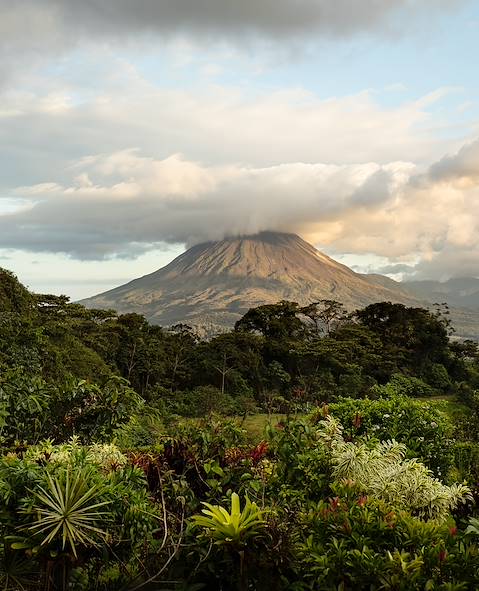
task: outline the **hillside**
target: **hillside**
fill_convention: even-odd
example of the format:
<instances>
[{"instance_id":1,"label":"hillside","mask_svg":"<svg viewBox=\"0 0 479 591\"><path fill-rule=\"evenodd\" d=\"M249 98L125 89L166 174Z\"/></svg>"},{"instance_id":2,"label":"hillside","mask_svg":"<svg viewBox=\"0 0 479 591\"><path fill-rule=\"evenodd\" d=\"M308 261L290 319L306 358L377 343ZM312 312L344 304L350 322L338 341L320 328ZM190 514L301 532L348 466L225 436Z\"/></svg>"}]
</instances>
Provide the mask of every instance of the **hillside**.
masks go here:
<instances>
[{"instance_id":1,"label":"hillside","mask_svg":"<svg viewBox=\"0 0 479 591\"><path fill-rule=\"evenodd\" d=\"M205 326L210 330L221 329L232 325L251 307L284 299L304 304L321 299L336 299L352 310L376 301L386 300L418 306L418 300L395 282L389 279L385 285L369 276L359 274L323 254L295 234L265 232L257 235L237 237L196 245L159 270L114 289L82 301L88 307L113 308L121 312L139 312L155 323L169 325L179 322Z\"/></svg>"},{"instance_id":2,"label":"hillside","mask_svg":"<svg viewBox=\"0 0 479 591\"><path fill-rule=\"evenodd\" d=\"M200 244L192 247L163 268L111 290L80 302L90 308L113 308L123 313L136 312L145 315L148 320L156 324L169 325L181 322L194 326L206 333L215 333L230 327L251 307L283 300L289 300L304 304L323 299L333 299L339 301L350 311L378 301L398 302L411 306L426 306L445 298L437 298L424 290L412 289L410 284L402 284L382 275L366 275L357 273L322 253L297 235L273 232L264 232L256 235L226 238L220 241ZM479 312L467 308L468 300L463 307L451 310L451 317L459 336L473 338L479 337Z\"/></svg>"}]
</instances>

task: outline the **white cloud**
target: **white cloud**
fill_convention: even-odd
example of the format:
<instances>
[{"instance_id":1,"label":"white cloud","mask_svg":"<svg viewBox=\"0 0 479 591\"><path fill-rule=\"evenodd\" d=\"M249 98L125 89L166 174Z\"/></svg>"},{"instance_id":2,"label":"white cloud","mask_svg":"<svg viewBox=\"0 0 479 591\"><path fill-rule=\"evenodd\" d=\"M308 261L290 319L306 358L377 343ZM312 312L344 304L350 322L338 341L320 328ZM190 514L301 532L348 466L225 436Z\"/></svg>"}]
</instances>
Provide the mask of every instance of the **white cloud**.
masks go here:
<instances>
[{"instance_id":1,"label":"white cloud","mask_svg":"<svg viewBox=\"0 0 479 591\"><path fill-rule=\"evenodd\" d=\"M400 262L411 261L409 276L417 278L430 278L445 279L452 276L479 276L479 140L466 145L455 154L445 157L430 167L427 173L415 175L375 211L351 211L342 216L341 234L334 238L334 249L358 253L374 253Z\"/></svg>"},{"instance_id":2,"label":"white cloud","mask_svg":"<svg viewBox=\"0 0 479 591\"><path fill-rule=\"evenodd\" d=\"M259 167L294 161L345 164L361 162L385 163L406 158L416 163L423 163L439 157L444 149L435 130L443 122L430 114L431 96L389 107L380 106L377 95L365 92L343 97L322 98L301 88L285 89L281 91L253 91L249 89L214 85L173 89L156 85L142 78L134 68L105 54L99 54L96 59L104 65L99 71L94 71L95 80L80 80L67 85L53 76L45 76L40 85L35 79L35 89L3 93L0 132L0 159L3 173L0 182L0 190L22 185L49 182L70 182L70 165L95 153L114 154L139 145L143 153L161 160L175 153L184 154L187 160L222 165L238 162ZM434 96L439 101L443 90ZM104 69L114 74L105 76Z\"/></svg>"},{"instance_id":3,"label":"white cloud","mask_svg":"<svg viewBox=\"0 0 479 591\"><path fill-rule=\"evenodd\" d=\"M21 209L13 212L11 199L8 212L0 216L0 247L38 252L63 253L78 259L98 259L116 257L134 257L164 243L187 244L236 234L272 230L297 232L330 251L371 255L404 265L412 264L411 275L418 277L440 277L479 274L479 173L478 142L473 142L422 172L413 164L404 162L351 164L302 163L294 162L264 167L227 164L214 166L201 164L177 155L162 159L144 156L137 149L83 158L70 167L70 183L44 183L17 189L14 194L21 199Z\"/></svg>"},{"instance_id":4,"label":"white cloud","mask_svg":"<svg viewBox=\"0 0 479 591\"><path fill-rule=\"evenodd\" d=\"M291 163L262 168L233 165L209 167L174 156L161 160L141 156L137 151L128 150L109 155L92 157L82 160L74 168L73 184L64 187L54 183L44 183L15 191L23 199L30 200L30 208L0 216L0 246L38 251L65 252L80 258L100 258L127 251L136 254L158 242L189 243L220 238L227 234L248 233L271 229L307 232L313 220L319 223L332 219L351 208L367 209L383 201L385 197L407 178L412 166L407 163L346 165Z\"/></svg>"}]
</instances>

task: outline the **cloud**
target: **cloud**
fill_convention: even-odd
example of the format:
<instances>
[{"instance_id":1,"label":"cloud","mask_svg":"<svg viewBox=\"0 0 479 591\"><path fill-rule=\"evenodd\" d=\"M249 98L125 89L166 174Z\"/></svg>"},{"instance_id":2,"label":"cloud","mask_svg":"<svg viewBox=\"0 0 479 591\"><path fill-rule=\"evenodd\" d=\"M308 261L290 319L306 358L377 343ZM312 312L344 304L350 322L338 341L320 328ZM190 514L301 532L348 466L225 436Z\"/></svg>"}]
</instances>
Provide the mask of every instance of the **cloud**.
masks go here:
<instances>
[{"instance_id":1,"label":"cloud","mask_svg":"<svg viewBox=\"0 0 479 591\"><path fill-rule=\"evenodd\" d=\"M413 164L399 161L389 163L335 164L293 162L263 167L232 164L206 165L175 155L162 159L147 157L136 149L83 158L70 167L70 183L44 183L16 189L14 193L22 205L18 210L0 216L0 247L41 252L62 252L78 259L91 260L112 257L134 257L164 243L189 245L230 235L255 233L264 230L297 232L331 252L371 254L390 260L383 272L404 273L407 277L443 279L452 276L479 275L479 161L476 157L477 142L472 142L453 155L443 158L423 172Z\"/></svg>"},{"instance_id":2,"label":"cloud","mask_svg":"<svg viewBox=\"0 0 479 591\"><path fill-rule=\"evenodd\" d=\"M72 168L73 182L69 187L51 183L16 189L16 194L30 205L0 217L0 247L19 248L34 251L65 252L75 257L85 259L127 254L134 256L160 242L191 243L221 238L228 234L251 233L269 229L307 231L311 220L334 219L348 207L368 208L368 200L364 187L378 185L383 193L392 190L410 170L410 164L398 163L382 166L376 164L342 165L292 163L263 168L243 167L236 165L209 167L185 160L176 154L162 161L144 157L136 151L130 150L109 155L85 158ZM371 190L371 205L377 203L378 195Z\"/></svg>"},{"instance_id":3,"label":"cloud","mask_svg":"<svg viewBox=\"0 0 479 591\"><path fill-rule=\"evenodd\" d=\"M160 87L143 79L133 67L109 57L87 86L76 80L69 86L46 76L34 91L20 90L4 93L0 113L0 158L3 167L0 182L0 246L42 252L62 252L81 259L99 259L113 256L134 257L163 242L190 243L231 233L275 229L297 231L332 252L374 254L388 258L392 264L417 264L412 273L424 275L478 274L479 262L469 250L479 252L478 164L479 140L461 147L456 153L442 158L443 150L456 150L457 140L439 141L440 123L428 109L446 93L447 88L392 107L381 107L370 92L326 100L299 88L268 92L209 85L196 91ZM437 162L424 171L431 158ZM402 162L402 155L408 154L409 163Z\"/></svg>"},{"instance_id":4,"label":"cloud","mask_svg":"<svg viewBox=\"0 0 479 591\"><path fill-rule=\"evenodd\" d=\"M93 153L111 154L139 145L144 153L161 160L174 153L183 153L186 159L212 164L243 163L259 167L294 161L348 164L371 161L382 164L403 159L404 154L413 162L422 163L441 154L435 125L439 125L422 98L387 107L381 106L374 94L367 91L341 97L322 98L301 88L291 88L280 91L256 91L251 89L213 85L199 88L166 88L147 82L126 64L99 54L97 59L108 64L107 71L93 69L95 79L67 84L45 78L35 92L25 90L3 94L0 110L0 159L2 166L0 189L52 181L68 183L70 179L70 165Z\"/></svg>"},{"instance_id":5,"label":"cloud","mask_svg":"<svg viewBox=\"0 0 479 591\"><path fill-rule=\"evenodd\" d=\"M207 47L234 47L242 52L270 49L273 55L295 53L300 48L316 44L323 39L346 39L362 34L398 37L413 29L424 32L436 18L445 11L457 10L467 0L333 0L63 0L15 0L0 0L0 89L9 85L19 76L19 72L32 71L35 67L48 65L48 59L58 61L62 56L86 49L97 50L107 46L121 51L127 47L142 46L143 52L177 42L193 45L195 54Z\"/></svg>"},{"instance_id":6,"label":"cloud","mask_svg":"<svg viewBox=\"0 0 479 591\"><path fill-rule=\"evenodd\" d=\"M198 37L240 39L244 42L246 36L274 39L302 38L306 35L324 35L347 36L366 31L390 29L392 17L402 17L401 23L403 27L411 26L411 15L426 14L431 18L431 11L456 8L463 3L459 0L363 0L359 2L347 0L207 0L92 0L81 2L74 0L17 0L14 10L10 0L0 0L0 29L3 51L11 51L12 45L42 49L42 42L47 46L71 45L78 39L109 39L124 40L125 36L143 34L178 35Z\"/></svg>"},{"instance_id":7,"label":"cloud","mask_svg":"<svg viewBox=\"0 0 479 591\"><path fill-rule=\"evenodd\" d=\"M297 231L331 250L378 254L392 263L413 266L415 274L477 273L479 142L465 146L455 154L441 159L442 153L459 148L457 126L452 134L441 110L433 107L450 89L439 89L416 100L386 101L372 90L341 97L320 97L299 87L273 91L235 73L231 78L239 86L220 86L211 82L229 62L217 58L218 42L242 48L258 42L276 50L294 45L361 34L380 35L417 25L420 16L456 8L461 2L434 0L336 0L256 0L174 0L88 0L18 0L13 11L9 0L0 0L0 246L42 252L60 252L79 259L134 257L164 242L187 244L232 233L272 229ZM186 47L215 47L192 66L173 71L171 49L162 53L162 44L171 40ZM201 71L201 80L184 82L187 77ZM15 86L7 84L8 71L15 72ZM151 44L149 57L142 51Z\"/></svg>"},{"instance_id":8,"label":"cloud","mask_svg":"<svg viewBox=\"0 0 479 591\"><path fill-rule=\"evenodd\" d=\"M392 198L384 200L376 211L346 211L341 221L341 232L334 241L334 250L361 253L372 253L388 257L392 264L379 270L383 272L395 273L402 272L406 278L427 279L446 279L450 277L479 276L479 140L464 145L456 154L446 156L431 166L426 173L416 173L394 193Z\"/></svg>"},{"instance_id":9,"label":"cloud","mask_svg":"<svg viewBox=\"0 0 479 591\"><path fill-rule=\"evenodd\" d=\"M177 155L161 160L144 157L135 151L129 150L109 155L86 158L74 166L74 183L69 186L48 183L17 189L15 193L22 201L29 200L29 205L0 217L0 247L52 252L66 252L78 258L96 258L127 253L133 256L159 242L192 243L221 238L227 234L252 233L267 229L300 230L312 219L327 218L358 202L362 208L367 206L364 190L379 175L382 189L388 191L410 169L408 164L398 163L382 167L376 164L337 166L333 165L292 163L263 168L233 166L207 167L183 159Z\"/></svg>"},{"instance_id":10,"label":"cloud","mask_svg":"<svg viewBox=\"0 0 479 591\"><path fill-rule=\"evenodd\" d=\"M462 147L457 154L445 157L431 167L429 172L428 179L437 182L450 182L464 184L468 185L472 183L474 186L479 180L479 139Z\"/></svg>"}]
</instances>

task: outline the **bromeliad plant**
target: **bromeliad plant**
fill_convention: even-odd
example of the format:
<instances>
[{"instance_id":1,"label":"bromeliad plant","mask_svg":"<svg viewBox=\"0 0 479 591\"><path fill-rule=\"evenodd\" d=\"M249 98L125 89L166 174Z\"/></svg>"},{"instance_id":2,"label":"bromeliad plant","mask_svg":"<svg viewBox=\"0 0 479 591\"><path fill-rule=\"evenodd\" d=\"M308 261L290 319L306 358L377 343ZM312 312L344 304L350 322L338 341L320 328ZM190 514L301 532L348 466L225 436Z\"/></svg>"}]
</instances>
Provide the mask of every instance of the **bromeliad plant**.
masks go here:
<instances>
[{"instance_id":1,"label":"bromeliad plant","mask_svg":"<svg viewBox=\"0 0 479 591\"><path fill-rule=\"evenodd\" d=\"M192 521L194 526L203 528L203 534L213 540L216 545L228 545L240 548L245 546L250 539L262 534L266 523L264 516L264 512L253 502L246 497L244 509L241 509L240 499L236 492L231 494L231 510L229 511L219 505L214 505L204 502L206 508L202 510L203 515L199 515L193 516Z\"/></svg>"},{"instance_id":2,"label":"bromeliad plant","mask_svg":"<svg viewBox=\"0 0 479 591\"><path fill-rule=\"evenodd\" d=\"M2 553L0 543L0 589L8 576L11 581L17 565L27 560L33 574L29 578L35 579L31 586L24 585L24 589L77 589L77 578L81 575L86 581L83 589L97 588L97 581L109 563L117 561L129 566L119 570L117 580L108 588L118 589L138 575L150 553L156 557L162 532L158 526L161 508L149 495L144 476L140 470L128 464L126 457L112 444L102 444L85 447L75 440L67 444L53 445L50 441L31 448L20 457L12 453L0 459L0 529L6 550ZM167 522L167 530L175 525Z\"/></svg>"},{"instance_id":3,"label":"bromeliad plant","mask_svg":"<svg viewBox=\"0 0 479 591\"><path fill-rule=\"evenodd\" d=\"M219 505L214 505L203 502L205 507L202 511L203 515L195 515L192 519L193 527L201 527L203 536L210 539L210 542L226 551L226 556L232 559L238 570L237 587L239 591L246 591L249 587L248 577L249 563L248 557L255 546L255 542L262 536L266 523L264 516L264 511L246 497L245 504L242 510L238 493L231 493L231 507L230 511Z\"/></svg>"},{"instance_id":4,"label":"bromeliad plant","mask_svg":"<svg viewBox=\"0 0 479 591\"><path fill-rule=\"evenodd\" d=\"M37 521L27 528L30 534L41 539L40 546L46 546L57 543L61 546L62 551L71 551L77 559L77 546L85 547L97 545L98 541L106 536L105 532L97 527L98 522L105 519L106 512L98 509L107 505L109 501L98 502L98 498L101 492L101 487L97 484L90 484L90 472L86 469L78 470L75 474L69 467L64 470L63 474L53 476L47 473L47 485L34 492L34 505L25 511L36 513Z\"/></svg>"}]
</instances>

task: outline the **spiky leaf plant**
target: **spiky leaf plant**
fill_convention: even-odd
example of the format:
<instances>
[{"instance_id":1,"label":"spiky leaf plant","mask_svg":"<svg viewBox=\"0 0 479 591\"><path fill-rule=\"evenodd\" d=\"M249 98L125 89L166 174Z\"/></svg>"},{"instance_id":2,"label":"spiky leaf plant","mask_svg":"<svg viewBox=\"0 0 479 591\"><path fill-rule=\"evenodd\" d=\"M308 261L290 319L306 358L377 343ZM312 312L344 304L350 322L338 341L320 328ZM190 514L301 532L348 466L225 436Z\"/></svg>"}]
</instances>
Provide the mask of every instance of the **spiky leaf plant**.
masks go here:
<instances>
[{"instance_id":1,"label":"spiky leaf plant","mask_svg":"<svg viewBox=\"0 0 479 591\"><path fill-rule=\"evenodd\" d=\"M35 499L34 505L26 511L36 513L37 521L26 529L37 538L42 537L40 545L45 546L55 542L60 542L62 551L70 550L76 558L78 546L95 546L99 540L105 537L106 533L96 525L103 519L107 512L99 511L100 507L107 505L109 501L98 502L98 498L102 488L97 484L90 485L90 473L88 469L75 470L67 467L59 476L47 474L47 484L45 488L41 487L36 491L32 491Z\"/></svg>"},{"instance_id":2,"label":"spiky leaf plant","mask_svg":"<svg viewBox=\"0 0 479 591\"><path fill-rule=\"evenodd\" d=\"M194 526L201 527L206 535L215 541L216 544L221 545L228 544L234 546L243 546L252 538L261 534L265 525L264 512L253 502L246 497L245 505L242 510L239 497L236 493L232 493L231 498L231 510L229 511L219 505L214 505L204 502L206 508L202 510L203 515L197 515L192 518Z\"/></svg>"}]
</instances>

